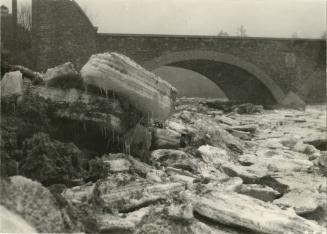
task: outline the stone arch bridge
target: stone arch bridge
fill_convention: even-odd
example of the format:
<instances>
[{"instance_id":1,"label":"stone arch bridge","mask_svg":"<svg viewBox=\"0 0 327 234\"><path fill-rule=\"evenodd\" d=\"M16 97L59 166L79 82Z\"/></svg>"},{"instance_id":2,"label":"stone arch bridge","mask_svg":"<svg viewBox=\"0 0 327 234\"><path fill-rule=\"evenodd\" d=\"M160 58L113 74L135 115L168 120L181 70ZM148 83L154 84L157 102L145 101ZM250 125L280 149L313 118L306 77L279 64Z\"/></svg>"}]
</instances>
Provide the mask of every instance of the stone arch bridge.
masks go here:
<instances>
[{"instance_id":1,"label":"stone arch bridge","mask_svg":"<svg viewBox=\"0 0 327 234\"><path fill-rule=\"evenodd\" d=\"M317 39L264 38L240 37L194 36L174 35L107 34L99 33L75 1L69 0L33 0L32 5L33 23L32 21L34 63L35 69L40 70L68 61L73 61L79 68L85 63L91 54L98 52L110 51L122 53L130 57L150 71L162 66L168 65L192 70L205 76L217 84L231 100L259 102L264 104L281 103L289 92L294 92L306 102L320 102L325 100L326 92L326 41Z\"/></svg>"}]
</instances>

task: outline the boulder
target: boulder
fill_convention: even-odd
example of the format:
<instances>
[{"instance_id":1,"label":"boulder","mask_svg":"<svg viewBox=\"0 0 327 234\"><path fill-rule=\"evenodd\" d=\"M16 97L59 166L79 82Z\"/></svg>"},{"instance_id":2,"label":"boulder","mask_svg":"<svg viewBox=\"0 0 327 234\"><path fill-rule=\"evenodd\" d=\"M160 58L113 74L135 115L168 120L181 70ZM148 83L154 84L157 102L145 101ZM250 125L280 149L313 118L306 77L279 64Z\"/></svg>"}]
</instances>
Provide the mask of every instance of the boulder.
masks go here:
<instances>
[{"instance_id":1,"label":"boulder","mask_svg":"<svg viewBox=\"0 0 327 234\"><path fill-rule=\"evenodd\" d=\"M177 93L177 90L167 82L163 80L159 77L141 67L129 58L121 54L115 53L94 54L81 70L81 75L84 81L88 85L92 85L106 91L111 90L116 92L125 99L137 109L141 111L146 116L151 116L152 118L161 120L166 118L171 114L174 109L174 104Z\"/></svg>"},{"instance_id":2,"label":"boulder","mask_svg":"<svg viewBox=\"0 0 327 234\"><path fill-rule=\"evenodd\" d=\"M12 72L6 73L0 83L1 83L1 96L2 98L14 96L18 97L23 95L23 80L22 75L20 71L14 71L16 72Z\"/></svg>"},{"instance_id":3,"label":"boulder","mask_svg":"<svg viewBox=\"0 0 327 234\"><path fill-rule=\"evenodd\" d=\"M251 232L284 234L285 233L322 233L324 228L313 222L305 219L290 211L285 211L276 206L238 193L222 191L222 192L211 193L206 197L193 197L193 203L194 211L198 214L219 223L229 226L236 226L244 228Z\"/></svg>"},{"instance_id":4,"label":"boulder","mask_svg":"<svg viewBox=\"0 0 327 234\"><path fill-rule=\"evenodd\" d=\"M64 221L60 210L55 199L48 189L44 187L39 183L21 176L9 177L9 180L1 179L1 197L0 204L19 215L35 228L38 232L55 233L64 232L65 228Z\"/></svg>"}]
</instances>

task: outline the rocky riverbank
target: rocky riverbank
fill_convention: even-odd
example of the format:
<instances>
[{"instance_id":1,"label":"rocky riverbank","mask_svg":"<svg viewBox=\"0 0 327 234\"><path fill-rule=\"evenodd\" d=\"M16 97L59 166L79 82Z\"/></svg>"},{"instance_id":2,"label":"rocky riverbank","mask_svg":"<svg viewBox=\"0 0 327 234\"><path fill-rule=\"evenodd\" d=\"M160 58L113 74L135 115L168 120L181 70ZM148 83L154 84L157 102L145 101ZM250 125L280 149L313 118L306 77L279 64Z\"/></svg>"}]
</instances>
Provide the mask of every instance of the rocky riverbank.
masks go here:
<instances>
[{"instance_id":1,"label":"rocky riverbank","mask_svg":"<svg viewBox=\"0 0 327 234\"><path fill-rule=\"evenodd\" d=\"M326 113L324 105L308 106L305 111L286 109L266 110L261 106L250 104L237 104L216 99L188 98L175 99L177 90L124 56L116 54L103 54L93 56L80 73L69 63L50 69L44 74L33 74L27 79L24 72L7 73L1 82L1 213L4 231L27 232L142 233L191 233L195 234L212 233L326 233L327 219L326 189L327 162L326 139Z\"/></svg>"}]
</instances>

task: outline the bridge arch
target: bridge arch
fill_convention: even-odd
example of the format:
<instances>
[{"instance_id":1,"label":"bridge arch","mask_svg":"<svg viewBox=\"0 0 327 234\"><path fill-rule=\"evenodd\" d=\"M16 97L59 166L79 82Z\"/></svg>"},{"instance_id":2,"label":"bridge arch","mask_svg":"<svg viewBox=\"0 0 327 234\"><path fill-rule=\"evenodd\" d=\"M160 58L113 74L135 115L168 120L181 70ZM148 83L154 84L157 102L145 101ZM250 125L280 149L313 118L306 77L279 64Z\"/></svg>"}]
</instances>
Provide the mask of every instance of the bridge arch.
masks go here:
<instances>
[{"instance_id":1,"label":"bridge arch","mask_svg":"<svg viewBox=\"0 0 327 234\"><path fill-rule=\"evenodd\" d=\"M181 62L185 61L198 60L207 60L215 62L222 63L234 66L243 70L251 74L263 84L270 92L273 97L277 103L281 103L285 96L284 92L281 89L264 71L253 64L243 60L235 56L231 55L213 51L199 50L186 50L188 51L168 52L150 61L145 62L143 65L146 69L151 70L167 65Z\"/></svg>"}]
</instances>

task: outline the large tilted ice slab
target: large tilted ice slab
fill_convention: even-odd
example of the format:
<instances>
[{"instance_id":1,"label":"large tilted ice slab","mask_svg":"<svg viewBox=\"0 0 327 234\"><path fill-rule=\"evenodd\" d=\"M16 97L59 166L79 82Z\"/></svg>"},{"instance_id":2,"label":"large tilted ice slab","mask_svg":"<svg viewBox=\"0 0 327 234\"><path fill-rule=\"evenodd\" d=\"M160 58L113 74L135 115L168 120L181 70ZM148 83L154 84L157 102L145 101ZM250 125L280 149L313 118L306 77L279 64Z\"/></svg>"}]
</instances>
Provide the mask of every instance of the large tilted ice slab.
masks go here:
<instances>
[{"instance_id":1,"label":"large tilted ice slab","mask_svg":"<svg viewBox=\"0 0 327 234\"><path fill-rule=\"evenodd\" d=\"M143 68L127 57L117 53L105 53L93 55L80 71L83 79L86 84L95 86L105 91L112 90L116 92L125 99L137 109L146 115L155 119L163 120L167 118L174 109L174 104L177 90L167 82L163 80L159 77Z\"/></svg>"}]
</instances>

